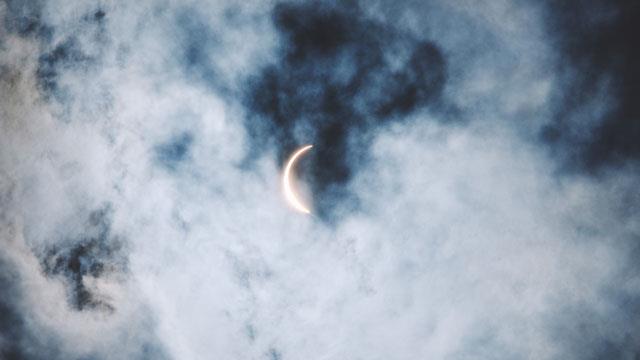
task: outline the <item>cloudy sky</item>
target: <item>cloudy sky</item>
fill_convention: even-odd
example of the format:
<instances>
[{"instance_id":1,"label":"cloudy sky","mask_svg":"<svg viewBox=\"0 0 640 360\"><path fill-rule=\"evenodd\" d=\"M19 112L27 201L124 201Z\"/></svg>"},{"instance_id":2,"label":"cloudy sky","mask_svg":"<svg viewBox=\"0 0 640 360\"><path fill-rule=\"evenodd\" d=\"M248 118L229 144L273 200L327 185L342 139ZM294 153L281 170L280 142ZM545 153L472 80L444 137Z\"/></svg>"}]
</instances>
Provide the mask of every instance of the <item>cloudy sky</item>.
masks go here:
<instances>
[{"instance_id":1,"label":"cloudy sky","mask_svg":"<svg viewBox=\"0 0 640 360\"><path fill-rule=\"evenodd\" d=\"M136 1L2 0L0 4L0 359L249 359L262 360L317 359L636 359L640 358L640 85L639 62L640 5L634 1L429 0L293 1L162 0ZM300 189L314 213L308 216L292 209L282 196L281 175L288 155L303 144L315 144L296 169Z\"/></svg>"}]
</instances>

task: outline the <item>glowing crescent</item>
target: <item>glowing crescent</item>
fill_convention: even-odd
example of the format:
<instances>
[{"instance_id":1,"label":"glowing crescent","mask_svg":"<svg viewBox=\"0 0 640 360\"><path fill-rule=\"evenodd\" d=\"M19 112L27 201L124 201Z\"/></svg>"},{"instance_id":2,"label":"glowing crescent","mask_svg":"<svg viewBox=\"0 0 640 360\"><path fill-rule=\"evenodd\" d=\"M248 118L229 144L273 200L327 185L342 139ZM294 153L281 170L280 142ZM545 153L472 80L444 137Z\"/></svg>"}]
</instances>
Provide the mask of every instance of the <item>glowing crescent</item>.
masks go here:
<instances>
[{"instance_id":1,"label":"glowing crescent","mask_svg":"<svg viewBox=\"0 0 640 360\"><path fill-rule=\"evenodd\" d=\"M297 210L307 214L311 212L306 206L302 204L296 195L292 188L291 179L291 173L294 165L298 158L313 147L313 145L306 145L295 152L289 159L287 163L284 171L283 180L283 185L285 196L288 202Z\"/></svg>"}]
</instances>

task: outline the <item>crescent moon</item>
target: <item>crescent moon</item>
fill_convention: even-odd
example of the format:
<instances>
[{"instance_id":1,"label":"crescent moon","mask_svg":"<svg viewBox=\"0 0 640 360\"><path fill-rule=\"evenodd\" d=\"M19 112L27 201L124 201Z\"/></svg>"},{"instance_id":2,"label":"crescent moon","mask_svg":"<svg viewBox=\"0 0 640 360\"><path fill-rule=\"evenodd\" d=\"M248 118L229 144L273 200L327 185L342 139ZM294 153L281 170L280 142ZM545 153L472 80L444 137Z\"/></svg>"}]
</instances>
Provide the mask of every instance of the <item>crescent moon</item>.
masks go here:
<instances>
[{"instance_id":1,"label":"crescent moon","mask_svg":"<svg viewBox=\"0 0 640 360\"><path fill-rule=\"evenodd\" d=\"M296 162L303 154L311 149L314 145L306 145L294 152L287 162L284 172L283 177L283 187L285 196L290 205L295 209L306 214L310 214L311 212L299 199L292 187L291 175L294 166Z\"/></svg>"}]
</instances>

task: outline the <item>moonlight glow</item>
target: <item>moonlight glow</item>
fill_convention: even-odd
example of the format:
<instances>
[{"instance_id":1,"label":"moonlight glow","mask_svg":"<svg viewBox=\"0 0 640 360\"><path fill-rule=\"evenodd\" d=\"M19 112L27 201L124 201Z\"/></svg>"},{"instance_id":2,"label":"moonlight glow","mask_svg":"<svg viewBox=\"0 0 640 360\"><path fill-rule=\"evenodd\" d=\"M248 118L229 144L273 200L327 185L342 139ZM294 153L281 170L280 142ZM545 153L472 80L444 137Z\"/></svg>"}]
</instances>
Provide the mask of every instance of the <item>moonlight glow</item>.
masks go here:
<instances>
[{"instance_id":1,"label":"moonlight glow","mask_svg":"<svg viewBox=\"0 0 640 360\"><path fill-rule=\"evenodd\" d=\"M290 205L294 207L297 210L304 213L309 214L310 212L309 208L302 203L299 198L295 193L292 188L291 179L291 173L294 165L298 158L313 147L313 145L307 145L297 150L287 161L283 176L283 188L285 196Z\"/></svg>"}]
</instances>

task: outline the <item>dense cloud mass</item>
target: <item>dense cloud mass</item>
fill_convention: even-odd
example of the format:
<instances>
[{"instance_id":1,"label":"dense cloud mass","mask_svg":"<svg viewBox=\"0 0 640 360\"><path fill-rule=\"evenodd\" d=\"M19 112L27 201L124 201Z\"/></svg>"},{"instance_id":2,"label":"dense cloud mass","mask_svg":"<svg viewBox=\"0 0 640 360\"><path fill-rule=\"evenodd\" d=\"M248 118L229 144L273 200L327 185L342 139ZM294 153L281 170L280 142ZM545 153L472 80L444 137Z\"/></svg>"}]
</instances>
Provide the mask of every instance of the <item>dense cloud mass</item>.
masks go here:
<instances>
[{"instance_id":1,"label":"dense cloud mass","mask_svg":"<svg viewBox=\"0 0 640 360\"><path fill-rule=\"evenodd\" d=\"M386 122L405 119L407 114L430 103L436 103L442 92L446 77L444 58L438 47L430 41L419 40L409 34L398 34L378 22L365 18L357 5L330 6L310 3L306 4L278 4L273 11L273 22L282 39L276 65L270 64L261 69L257 78L249 82L249 107L253 115L247 128L258 142L273 138L280 159L302 141L316 144L316 151L308 174L313 192L317 197L316 208L324 215L345 195L342 187L349 181L358 161L368 149L367 135ZM394 49L400 49L406 53L389 53Z\"/></svg>"},{"instance_id":2,"label":"dense cloud mass","mask_svg":"<svg viewBox=\"0 0 640 360\"><path fill-rule=\"evenodd\" d=\"M550 1L246 1L114 1L108 2L5 0L0 3L0 359L635 359L640 358L640 146L638 50L635 44L640 8L634 2L594 0L573 4ZM281 173L288 154L303 144L315 144L298 168L301 191L314 210L310 217L291 210L281 194Z\"/></svg>"}]
</instances>

